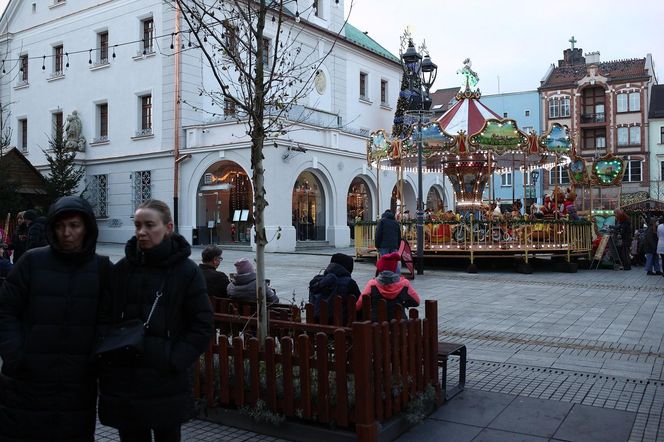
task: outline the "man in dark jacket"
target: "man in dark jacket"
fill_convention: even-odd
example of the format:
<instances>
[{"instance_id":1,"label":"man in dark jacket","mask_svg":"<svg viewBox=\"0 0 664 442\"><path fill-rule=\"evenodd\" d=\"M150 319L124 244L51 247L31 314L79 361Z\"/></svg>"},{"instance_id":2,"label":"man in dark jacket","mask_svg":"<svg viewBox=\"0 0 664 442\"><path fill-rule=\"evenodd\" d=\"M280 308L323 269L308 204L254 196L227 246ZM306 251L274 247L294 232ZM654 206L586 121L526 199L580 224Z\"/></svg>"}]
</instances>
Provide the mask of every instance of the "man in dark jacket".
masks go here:
<instances>
[{"instance_id":1,"label":"man in dark jacket","mask_svg":"<svg viewBox=\"0 0 664 442\"><path fill-rule=\"evenodd\" d=\"M377 225L375 235L375 245L378 250L380 256L397 251L398 251L401 241L401 230L400 226L391 210L387 209L382 215L380 220Z\"/></svg>"},{"instance_id":2,"label":"man in dark jacket","mask_svg":"<svg viewBox=\"0 0 664 442\"><path fill-rule=\"evenodd\" d=\"M213 245L208 245L202 252L202 263L198 265L201 269L206 282L208 296L228 298L227 287L230 282L228 276L224 273L216 270L223 260L222 256L222 250L220 247Z\"/></svg>"},{"instance_id":3,"label":"man in dark jacket","mask_svg":"<svg viewBox=\"0 0 664 442\"><path fill-rule=\"evenodd\" d=\"M27 251L16 265L0 290L0 356L3 362L0 379L0 441L28 440L93 441L95 429L96 382L90 357L94 344L98 301L101 289L100 274L110 273L110 261L95 254L98 231L91 206L81 197L64 197L57 200L49 210L47 233L50 246Z\"/></svg>"},{"instance_id":4,"label":"man in dark jacket","mask_svg":"<svg viewBox=\"0 0 664 442\"><path fill-rule=\"evenodd\" d=\"M314 320L320 323L320 305L321 301L327 302L329 307L329 324L334 324L333 309L333 298L338 295L342 298L342 325L346 325L348 321L347 304L347 298L350 296L360 297L360 292L359 287L351 275L354 265L352 257L341 253L337 253L332 256L329 264L322 275L318 275L311 280L309 286L309 302L314 305Z\"/></svg>"},{"instance_id":5,"label":"man in dark jacket","mask_svg":"<svg viewBox=\"0 0 664 442\"><path fill-rule=\"evenodd\" d=\"M37 211L33 209L25 211L24 218L28 227L28 235L26 249L27 250L48 245L46 221L48 220L44 217L39 215Z\"/></svg>"}]
</instances>

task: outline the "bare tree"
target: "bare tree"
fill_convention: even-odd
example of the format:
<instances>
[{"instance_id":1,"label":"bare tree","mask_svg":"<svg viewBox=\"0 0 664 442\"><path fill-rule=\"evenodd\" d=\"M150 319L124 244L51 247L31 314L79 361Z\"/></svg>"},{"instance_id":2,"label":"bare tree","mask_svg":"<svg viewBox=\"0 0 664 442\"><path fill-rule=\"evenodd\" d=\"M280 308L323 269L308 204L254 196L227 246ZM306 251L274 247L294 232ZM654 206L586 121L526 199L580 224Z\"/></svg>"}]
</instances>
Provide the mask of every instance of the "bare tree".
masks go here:
<instances>
[{"instance_id":1,"label":"bare tree","mask_svg":"<svg viewBox=\"0 0 664 442\"><path fill-rule=\"evenodd\" d=\"M254 203L253 212L255 231L258 315L258 338L262 347L267 333L267 315L264 252L268 241L265 230L264 211L268 204L264 184L263 145L268 138L286 134L290 124L289 111L310 93L313 79L324 60L331 52L344 26L327 34L326 40L331 43L320 50L321 40L306 47L303 39L307 25L300 17L313 12L318 2L312 1L304 10L295 0L164 0L176 9L176 15L181 14L186 27L177 31L189 40L187 46L194 45L202 54L205 64L214 80L215 87L211 90L200 89L200 95L211 100L211 104L219 109L232 108L235 118L246 127L246 134L251 140L251 159ZM182 101L199 111L213 113L201 107ZM267 28L271 38L266 46Z\"/></svg>"}]
</instances>

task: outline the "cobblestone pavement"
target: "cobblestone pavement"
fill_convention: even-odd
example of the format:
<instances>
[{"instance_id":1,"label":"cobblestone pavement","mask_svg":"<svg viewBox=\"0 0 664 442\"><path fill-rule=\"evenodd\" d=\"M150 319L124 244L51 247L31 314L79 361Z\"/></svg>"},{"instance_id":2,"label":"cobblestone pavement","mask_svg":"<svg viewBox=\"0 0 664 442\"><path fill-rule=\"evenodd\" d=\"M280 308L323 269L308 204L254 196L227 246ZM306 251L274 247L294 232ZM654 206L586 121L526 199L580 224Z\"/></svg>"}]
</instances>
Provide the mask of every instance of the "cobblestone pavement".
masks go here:
<instances>
[{"instance_id":1,"label":"cobblestone pavement","mask_svg":"<svg viewBox=\"0 0 664 442\"><path fill-rule=\"evenodd\" d=\"M629 441L664 441L664 301L664 277L646 275L642 268L634 267L632 271L581 270L577 273L555 273L543 262L528 276L505 270L480 270L479 274L468 274L463 271L442 269L439 262L428 263L425 273L414 280L413 285L424 299L437 299L439 312L439 334L441 339L467 344L469 361L466 388L473 390L508 394L636 413ZM330 254L339 250L329 249L316 254L266 254L267 275L283 301L291 299L298 303L305 299L309 279L327 265ZM187 425L186 440L246 440L262 436L201 422ZM372 276L375 268L373 262L356 262L353 275L361 287ZM251 252L226 250L221 268L226 273L233 271L232 263L241 256L251 256ZM117 260L122 252L122 246L100 245L99 250ZM192 258L199 259L201 249L194 249ZM204 433L208 435L208 439L197 436Z\"/></svg>"}]
</instances>

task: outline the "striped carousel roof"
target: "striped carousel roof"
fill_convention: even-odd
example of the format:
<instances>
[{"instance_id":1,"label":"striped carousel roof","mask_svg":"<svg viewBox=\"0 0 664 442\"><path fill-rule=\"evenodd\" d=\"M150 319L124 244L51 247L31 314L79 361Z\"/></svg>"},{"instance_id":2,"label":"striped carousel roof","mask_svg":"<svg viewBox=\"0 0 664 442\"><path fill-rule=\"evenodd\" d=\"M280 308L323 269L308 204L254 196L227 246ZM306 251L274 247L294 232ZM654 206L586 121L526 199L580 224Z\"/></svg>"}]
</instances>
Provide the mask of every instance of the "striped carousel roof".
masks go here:
<instances>
[{"instance_id":1,"label":"striped carousel roof","mask_svg":"<svg viewBox=\"0 0 664 442\"><path fill-rule=\"evenodd\" d=\"M450 134L455 135L461 130L465 131L467 135L472 135L480 131L487 119L494 118L500 119L501 117L479 101L480 100L474 98L463 98L459 101L437 120L445 131Z\"/></svg>"}]
</instances>

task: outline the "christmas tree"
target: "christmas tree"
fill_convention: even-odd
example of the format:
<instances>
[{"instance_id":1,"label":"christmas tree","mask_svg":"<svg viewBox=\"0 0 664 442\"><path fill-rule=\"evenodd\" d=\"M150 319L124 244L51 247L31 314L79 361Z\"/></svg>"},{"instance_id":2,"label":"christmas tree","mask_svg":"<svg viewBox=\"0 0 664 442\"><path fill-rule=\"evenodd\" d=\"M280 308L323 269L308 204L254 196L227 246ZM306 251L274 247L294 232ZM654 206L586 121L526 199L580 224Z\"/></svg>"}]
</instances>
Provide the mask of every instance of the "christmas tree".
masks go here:
<instances>
[{"instance_id":1,"label":"christmas tree","mask_svg":"<svg viewBox=\"0 0 664 442\"><path fill-rule=\"evenodd\" d=\"M77 188L85 173L82 167L75 165L76 151L67 148L63 136L63 129L57 127L55 137L49 140L49 145L51 149L51 153L44 151L47 160L49 164L50 174L46 179L50 198L54 200L62 196L67 196L72 195L76 192Z\"/></svg>"}]
</instances>

